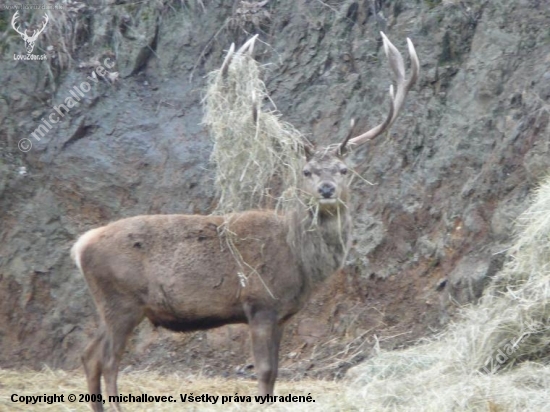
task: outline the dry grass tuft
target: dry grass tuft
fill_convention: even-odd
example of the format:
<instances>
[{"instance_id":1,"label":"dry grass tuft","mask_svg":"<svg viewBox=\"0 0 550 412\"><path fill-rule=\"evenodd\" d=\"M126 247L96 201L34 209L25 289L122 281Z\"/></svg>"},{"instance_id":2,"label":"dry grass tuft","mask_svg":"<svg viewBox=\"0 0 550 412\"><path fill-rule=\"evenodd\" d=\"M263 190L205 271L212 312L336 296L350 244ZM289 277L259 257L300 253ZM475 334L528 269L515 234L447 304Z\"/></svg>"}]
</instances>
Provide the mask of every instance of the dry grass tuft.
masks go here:
<instances>
[{"instance_id":1,"label":"dry grass tuft","mask_svg":"<svg viewBox=\"0 0 550 412\"><path fill-rule=\"evenodd\" d=\"M530 207L519 219L517 226L519 233L514 245L509 252L510 258L504 269L493 281L478 306L468 307L462 312L460 321L452 325L446 332L426 343L402 351L380 353L364 364L351 370L349 375L361 389L363 399L376 410L425 411L504 411L545 410L550 401L550 282L550 178L538 190Z\"/></svg>"},{"instance_id":2,"label":"dry grass tuft","mask_svg":"<svg viewBox=\"0 0 550 412\"><path fill-rule=\"evenodd\" d=\"M205 111L204 122L210 129L214 142L214 146L211 158L216 167L215 185L221 196L216 212L221 214L261 207L290 207L297 198L297 186L303 156L302 135L290 124L282 121L276 109L269 111L260 111L263 102L271 102L264 83L259 78L260 69L258 63L247 54L235 53L230 64L225 79L220 69L210 73L205 99ZM254 108L257 108L257 117L254 116Z\"/></svg>"}]
</instances>

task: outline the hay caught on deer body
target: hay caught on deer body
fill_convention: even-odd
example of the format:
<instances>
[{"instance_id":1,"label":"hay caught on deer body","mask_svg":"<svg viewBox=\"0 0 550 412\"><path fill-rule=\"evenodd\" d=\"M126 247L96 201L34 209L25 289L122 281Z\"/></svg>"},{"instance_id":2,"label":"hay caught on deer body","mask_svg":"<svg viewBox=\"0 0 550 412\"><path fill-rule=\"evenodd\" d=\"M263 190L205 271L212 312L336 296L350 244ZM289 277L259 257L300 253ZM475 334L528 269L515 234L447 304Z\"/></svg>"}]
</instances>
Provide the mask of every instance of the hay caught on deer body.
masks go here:
<instances>
[{"instance_id":1,"label":"hay caught on deer body","mask_svg":"<svg viewBox=\"0 0 550 412\"><path fill-rule=\"evenodd\" d=\"M256 208L276 208L284 213L295 206L300 200L298 190L298 181L304 152L302 135L290 124L281 120L281 115L275 108L269 111L261 111L262 102L268 102L275 107L268 94L265 84L259 77L260 69L259 65L251 56L256 35L234 53L234 44L229 51L226 60L220 69L209 73L208 84L204 100L205 112L203 122L210 130L214 143L211 160L216 166L215 187L219 194L219 201L214 213L226 216L225 222L220 231L220 237L231 252L242 271L238 275L241 283L245 288L249 275L257 276L271 297L276 298L265 283L260 274L244 260L236 245L239 241L231 229L231 212L238 212Z\"/></svg>"}]
</instances>

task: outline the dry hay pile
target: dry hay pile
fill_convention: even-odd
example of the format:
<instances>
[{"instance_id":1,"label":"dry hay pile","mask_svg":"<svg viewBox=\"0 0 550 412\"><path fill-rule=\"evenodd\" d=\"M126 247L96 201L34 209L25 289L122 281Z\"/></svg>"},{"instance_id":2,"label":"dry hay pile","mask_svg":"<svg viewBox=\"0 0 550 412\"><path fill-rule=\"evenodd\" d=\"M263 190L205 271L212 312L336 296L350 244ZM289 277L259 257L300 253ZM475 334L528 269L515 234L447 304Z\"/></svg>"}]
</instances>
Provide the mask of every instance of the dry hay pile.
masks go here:
<instances>
[{"instance_id":1,"label":"dry hay pile","mask_svg":"<svg viewBox=\"0 0 550 412\"><path fill-rule=\"evenodd\" d=\"M259 77L260 69L258 64L251 56L255 37L234 53L230 50L228 58L221 69L210 73L205 99L205 111L204 122L208 127L215 142L211 158L216 167L215 185L220 197L216 213L224 213L247 210L252 208L280 206L284 208L297 199L296 192L303 154L302 138L299 132L289 124L280 120L280 115L275 109L261 112L260 108L263 102L271 102L265 85Z\"/></svg>"},{"instance_id":2,"label":"dry hay pile","mask_svg":"<svg viewBox=\"0 0 550 412\"><path fill-rule=\"evenodd\" d=\"M427 342L403 351L380 352L366 363L351 370L349 376L358 386L354 387L353 398L359 393L371 411L547 411L550 399L550 177L538 190L530 207L518 220L517 229L519 233L509 253L509 260L502 272L494 279L478 306L470 307L462 312L461 319L440 336Z\"/></svg>"}]
</instances>

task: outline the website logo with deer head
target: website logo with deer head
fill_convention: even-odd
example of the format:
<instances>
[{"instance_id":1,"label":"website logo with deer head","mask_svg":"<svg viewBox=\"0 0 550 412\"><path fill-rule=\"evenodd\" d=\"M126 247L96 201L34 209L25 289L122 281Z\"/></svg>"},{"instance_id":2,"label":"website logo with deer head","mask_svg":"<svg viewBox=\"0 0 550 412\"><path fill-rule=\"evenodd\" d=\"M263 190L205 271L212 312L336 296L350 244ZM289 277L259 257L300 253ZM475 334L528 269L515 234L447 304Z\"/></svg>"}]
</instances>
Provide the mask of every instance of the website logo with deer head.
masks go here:
<instances>
[{"instance_id":1,"label":"website logo with deer head","mask_svg":"<svg viewBox=\"0 0 550 412\"><path fill-rule=\"evenodd\" d=\"M44 30L49 20L48 15L44 13L44 21L40 28L33 31L32 35L27 35L27 29L21 31L19 23L16 22L19 16L19 11L16 11L12 19L12 26L15 31L20 35L25 42L25 46L26 48L27 54L31 54L35 46L35 42L38 37Z\"/></svg>"}]
</instances>

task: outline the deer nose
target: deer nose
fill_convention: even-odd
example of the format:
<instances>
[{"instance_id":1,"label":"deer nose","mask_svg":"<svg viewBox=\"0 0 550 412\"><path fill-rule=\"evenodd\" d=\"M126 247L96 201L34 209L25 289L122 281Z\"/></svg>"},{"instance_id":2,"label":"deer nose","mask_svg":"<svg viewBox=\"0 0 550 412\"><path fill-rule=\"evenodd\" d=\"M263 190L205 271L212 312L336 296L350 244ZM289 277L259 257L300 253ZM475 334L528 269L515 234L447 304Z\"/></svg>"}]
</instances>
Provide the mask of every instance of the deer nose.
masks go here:
<instances>
[{"instance_id":1,"label":"deer nose","mask_svg":"<svg viewBox=\"0 0 550 412\"><path fill-rule=\"evenodd\" d=\"M335 186L333 184L327 183L323 183L319 186L318 190L320 194L323 198L331 198L334 194L335 190Z\"/></svg>"}]
</instances>

